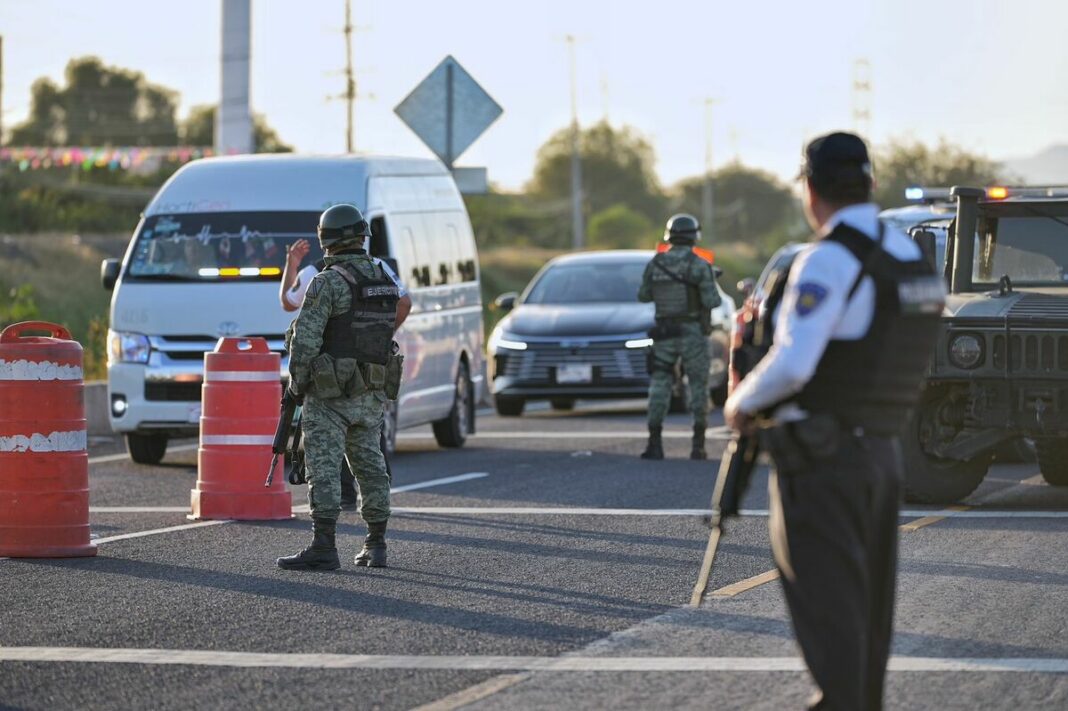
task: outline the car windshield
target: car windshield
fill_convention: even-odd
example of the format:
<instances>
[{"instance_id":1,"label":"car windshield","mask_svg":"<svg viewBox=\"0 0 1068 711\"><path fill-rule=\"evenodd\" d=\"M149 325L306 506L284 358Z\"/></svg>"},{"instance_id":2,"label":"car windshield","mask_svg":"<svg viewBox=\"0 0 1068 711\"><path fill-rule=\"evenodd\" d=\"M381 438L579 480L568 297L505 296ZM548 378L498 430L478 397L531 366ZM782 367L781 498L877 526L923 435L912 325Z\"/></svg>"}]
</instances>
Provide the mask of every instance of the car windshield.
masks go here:
<instances>
[{"instance_id":1,"label":"car windshield","mask_svg":"<svg viewBox=\"0 0 1068 711\"><path fill-rule=\"evenodd\" d=\"M287 248L298 239L308 239L313 247L304 263L311 263L321 257L316 234L318 212L240 212L236 213L195 213L154 215L145 218L138 233L126 276L137 279L159 279L189 281L260 280L278 280L284 267Z\"/></svg>"},{"instance_id":2,"label":"car windshield","mask_svg":"<svg viewBox=\"0 0 1068 711\"><path fill-rule=\"evenodd\" d=\"M979 220L975 263L972 281L978 286L995 284L1004 276L1008 276L1013 284L1024 286L1065 286L1068 282L1068 219L1040 214L1036 208L1036 215L1027 217L987 217Z\"/></svg>"},{"instance_id":3,"label":"car windshield","mask_svg":"<svg viewBox=\"0 0 1068 711\"><path fill-rule=\"evenodd\" d=\"M646 262L603 262L599 263L565 264L552 266L540 276L531 288L523 302L529 304L621 303L636 302Z\"/></svg>"}]
</instances>

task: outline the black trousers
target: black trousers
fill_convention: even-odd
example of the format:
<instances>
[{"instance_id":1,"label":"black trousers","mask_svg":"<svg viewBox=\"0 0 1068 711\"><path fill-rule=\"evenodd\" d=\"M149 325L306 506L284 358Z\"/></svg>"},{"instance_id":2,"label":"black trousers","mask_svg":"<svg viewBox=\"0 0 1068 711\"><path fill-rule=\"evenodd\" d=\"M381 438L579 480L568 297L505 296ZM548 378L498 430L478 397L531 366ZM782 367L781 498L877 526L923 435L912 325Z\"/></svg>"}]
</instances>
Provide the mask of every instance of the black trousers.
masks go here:
<instances>
[{"instance_id":1,"label":"black trousers","mask_svg":"<svg viewBox=\"0 0 1068 711\"><path fill-rule=\"evenodd\" d=\"M807 457L805 464L789 472L777 466L770 483L771 514L769 522L773 548L797 639L807 664L823 696L811 708L855 711L882 709L884 680L892 635L897 555L898 516L903 474L899 444L896 439L844 434L834 454L821 458Z\"/></svg>"}]
</instances>

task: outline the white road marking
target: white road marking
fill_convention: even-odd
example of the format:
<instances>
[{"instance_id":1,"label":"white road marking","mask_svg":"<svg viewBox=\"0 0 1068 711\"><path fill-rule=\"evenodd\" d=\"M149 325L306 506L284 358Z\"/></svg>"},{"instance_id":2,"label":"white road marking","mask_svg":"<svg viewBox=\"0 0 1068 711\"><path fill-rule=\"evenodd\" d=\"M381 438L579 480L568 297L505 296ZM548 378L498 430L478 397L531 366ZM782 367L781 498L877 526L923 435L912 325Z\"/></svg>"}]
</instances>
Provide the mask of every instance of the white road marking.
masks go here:
<instances>
[{"instance_id":1,"label":"white road marking","mask_svg":"<svg viewBox=\"0 0 1068 711\"><path fill-rule=\"evenodd\" d=\"M470 437L476 440L551 439L590 440L647 439L649 433L640 431L608 432L539 431L526 431L524 432L478 432ZM706 438L714 440L725 439L729 437L730 433L725 427L709 428L706 432ZM397 436L400 441L424 440L433 438L433 433L402 433ZM692 431L672 431L663 431L662 437L670 439L692 439Z\"/></svg>"},{"instance_id":2,"label":"white road marking","mask_svg":"<svg viewBox=\"0 0 1068 711\"><path fill-rule=\"evenodd\" d=\"M90 465L129 460L129 454L125 452L116 454L104 455L89 458L88 462ZM189 444L174 446L168 446L167 453L189 451L198 449L199 444Z\"/></svg>"},{"instance_id":3,"label":"white road marking","mask_svg":"<svg viewBox=\"0 0 1068 711\"><path fill-rule=\"evenodd\" d=\"M187 513L191 510L189 506L89 506L90 513L106 514L131 513ZM463 474L424 481L392 488L390 493L398 493L435 487L488 477L488 472L472 472ZM295 513L303 513L309 510L308 505L299 505L292 508ZM204 524L193 524L188 526L180 527L172 530L180 530ZM160 529L156 532L167 532L173 529ZM121 540L121 536L108 540ZM401 511L405 509L394 508L393 511ZM125 537L136 537L133 533ZM429 509L435 511L438 509Z\"/></svg>"},{"instance_id":4,"label":"white road marking","mask_svg":"<svg viewBox=\"0 0 1068 711\"><path fill-rule=\"evenodd\" d=\"M95 538L90 541L95 544L101 544L155 535L167 533L179 532L185 530L230 523L232 521L226 520L211 520L187 524L124 534L100 538ZM187 508L182 510L187 512Z\"/></svg>"},{"instance_id":5,"label":"white road marking","mask_svg":"<svg viewBox=\"0 0 1068 711\"><path fill-rule=\"evenodd\" d=\"M114 663L160 665L183 665L250 668L393 669L439 670L484 670L582 672L802 672L807 668L799 657L687 657L535 656L447 655L378 655L311 653L280 653L152 649L67 647L0 647L0 661L41 662ZM889 670L897 672L1046 673L1068 673L1068 658L963 658L895 656L890 659Z\"/></svg>"}]
</instances>

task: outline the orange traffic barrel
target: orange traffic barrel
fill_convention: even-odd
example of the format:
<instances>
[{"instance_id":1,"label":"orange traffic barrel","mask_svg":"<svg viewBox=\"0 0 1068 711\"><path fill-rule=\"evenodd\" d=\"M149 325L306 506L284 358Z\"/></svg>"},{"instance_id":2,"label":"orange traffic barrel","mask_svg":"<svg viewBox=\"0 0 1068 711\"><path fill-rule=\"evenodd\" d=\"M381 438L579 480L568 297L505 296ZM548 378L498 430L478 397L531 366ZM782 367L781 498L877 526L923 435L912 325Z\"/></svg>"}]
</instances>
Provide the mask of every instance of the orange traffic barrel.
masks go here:
<instances>
[{"instance_id":1,"label":"orange traffic barrel","mask_svg":"<svg viewBox=\"0 0 1068 711\"><path fill-rule=\"evenodd\" d=\"M268 488L264 484L272 459L272 446L279 415L281 395L280 356L271 352L264 338L221 338L214 351L205 354L205 376L202 391L202 410L198 459L198 480L191 494L191 519L269 520L290 518L292 514L291 494L285 487L282 462L278 462L272 486Z\"/></svg>"},{"instance_id":2,"label":"orange traffic barrel","mask_svg":"<svg viewBox=\"0 0 1068 711\"><path fill-rule=\"evenodd\" d=\"M0 557L71 557L96 555L96 546L90 542L87 438L84 405L82 348L62 325L33 321L14 324L0 332ZM23 335L32 332L48 332L48 337Z\"/></svg>"}]
</instances>

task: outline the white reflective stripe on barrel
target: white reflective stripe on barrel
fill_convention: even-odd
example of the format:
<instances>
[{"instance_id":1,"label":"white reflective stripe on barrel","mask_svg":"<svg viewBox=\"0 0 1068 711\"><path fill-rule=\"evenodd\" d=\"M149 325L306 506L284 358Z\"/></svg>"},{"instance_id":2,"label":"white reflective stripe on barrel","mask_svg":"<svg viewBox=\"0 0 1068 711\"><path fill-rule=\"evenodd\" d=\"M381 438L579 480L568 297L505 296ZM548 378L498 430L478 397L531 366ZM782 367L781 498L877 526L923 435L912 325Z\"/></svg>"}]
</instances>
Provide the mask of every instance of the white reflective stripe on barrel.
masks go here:
<instances>
[{"instance_id":1,"label":"white reflective stripe on barrel","mask_svg":"<svg viewBox=\"0 0 1068 711\"><path fill-rule=\"evenodd\" d=\"M278 371L217 371L205 370L205 379L209 381L232 382L281 382L281 377Z\"/></svg>"},{"instance_id":2,"label":"white reflective stripe on barrel","mask_svg":"<svg viewBox=\"0 0 1068 711\"><path fill-rule=\"evenodd\" d=\"M234 435L201 435L201 446L222 445L242 445L265 446L272 446L274 441L274 435Z\"/></svg>"},{"instance_id":3,"label":"white reflective stripe on barrel","mask_svg":"<svg viewBox=\"0 0 1068 711\"><path fill-rule=\"evenodd\" d=\"M24 360L8 361L0 358L0 381L77 381L83 378L82 368L72 365L63 365L50 361L32 361Z\"/></svg>"},{"instance_id":4,"label":"white reflective stripe on barrel","mask_svg":"<svg viewBox=\"0 0 1068 711\"><path fill-rule=\"evenodd\" d=\"M34 433L29 436L24 435L0 436L0 453L23 452L85 452L87 448L87 434L86 430L60 432L56 431L49 434Z\"/></svg>"}]
</instances>

